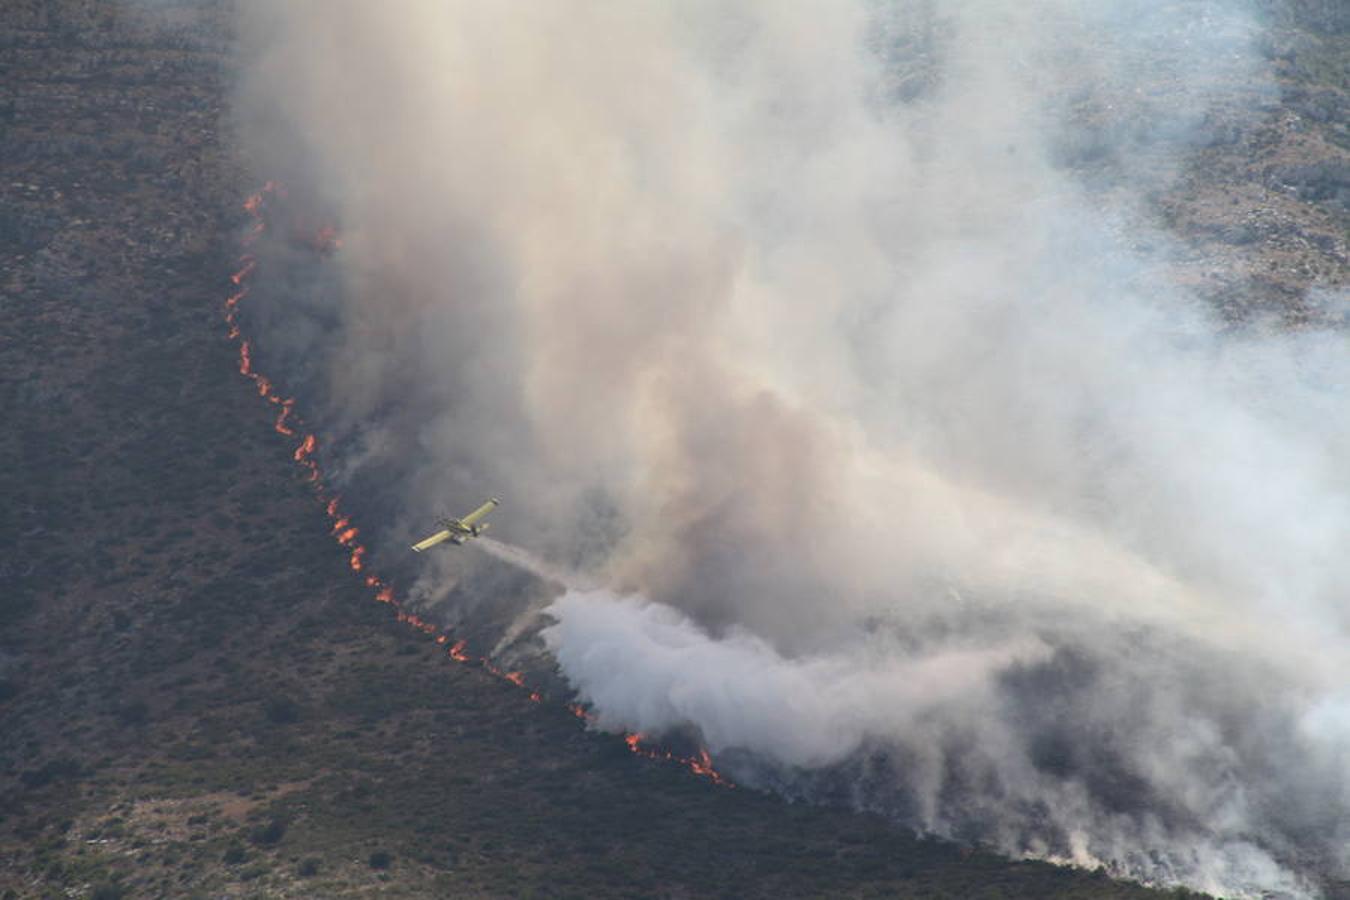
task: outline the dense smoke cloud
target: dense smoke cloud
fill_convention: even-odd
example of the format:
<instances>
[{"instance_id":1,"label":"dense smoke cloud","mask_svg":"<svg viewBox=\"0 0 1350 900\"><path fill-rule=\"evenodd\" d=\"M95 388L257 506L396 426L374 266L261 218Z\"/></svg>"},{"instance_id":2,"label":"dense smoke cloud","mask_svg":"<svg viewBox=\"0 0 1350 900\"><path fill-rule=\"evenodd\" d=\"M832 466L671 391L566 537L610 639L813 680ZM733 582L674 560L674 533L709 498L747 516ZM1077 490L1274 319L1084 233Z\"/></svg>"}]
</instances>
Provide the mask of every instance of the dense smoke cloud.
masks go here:
<instances>
[{"instance_id":1,"label":"dense smoke cloud","mask_svg":"<svg viewBox=\"0 0 1350 900\"><path fill-rule=\"evenodd\" d=\"M846 796L940 833L1210 890L1314 892L1308 875L1350 868L1350 640L1347 635L1350 409L1345 335L1225 329L1167 278L1168 238L1147 222L1145 195L1166 185L1214 109L1250 106L1270 89L1251 47L1257 26L1231 4L1134 2L592 3L256 4L241 16L248 61L239 121L258 166L302 187L344 224L339 284L275 292L260 344L301 363L291 374L324 409L327 460L382 514L386 555L435 516L501 494L500 534L592 584L553 603L544 637L566 677L613 727L696 733L739 778L807 796ZM462 588L484 564L465 554L439 554L416 590L451 619L491 616L495 597Z\"/></svg>"}]
</instances>

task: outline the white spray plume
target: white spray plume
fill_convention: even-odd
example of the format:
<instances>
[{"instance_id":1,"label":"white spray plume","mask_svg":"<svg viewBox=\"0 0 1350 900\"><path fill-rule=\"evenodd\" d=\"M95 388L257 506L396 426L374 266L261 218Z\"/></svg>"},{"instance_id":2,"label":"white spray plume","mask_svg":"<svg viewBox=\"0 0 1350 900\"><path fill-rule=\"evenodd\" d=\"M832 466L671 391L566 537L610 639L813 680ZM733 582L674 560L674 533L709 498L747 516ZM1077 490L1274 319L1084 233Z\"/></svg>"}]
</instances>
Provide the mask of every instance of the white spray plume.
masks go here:
<instances>
[{"instance_id":1,"label":"white spray plume","mask_svg":"<svg viewBox=\"0 0 1350 900\"><path fill-rule=\"evenodd\" d=\"M241 30L251 61L238 106L245 135L263 165L308 184L343 220L342 291L272 308L267 337L301 352L304 376L327 401L326 445L352 481L377 496L397 542L441 512L502 494L494 532L616 592L574 591L554 604L547 639L565 675L608 724L651 731L693 729L747 779L810 795L856 777L857 799L935 831L1150 879L1230 893L1315 893L1314 879L1350 869L1350 650L1346 605L1350 579L1350 365L1345 334L1226 332L1165 274L1169 238L1146 223L1144 195L1166 186L1208 109L1238 106L1270 89L1250 44L1257 26L1233 3L1027 1L499 4L495 2L247 4ZM428 599L446 595L439 568L421 586ZM1091 182L1075 165L1099 160Z\"/></svg>"}]
</instances>

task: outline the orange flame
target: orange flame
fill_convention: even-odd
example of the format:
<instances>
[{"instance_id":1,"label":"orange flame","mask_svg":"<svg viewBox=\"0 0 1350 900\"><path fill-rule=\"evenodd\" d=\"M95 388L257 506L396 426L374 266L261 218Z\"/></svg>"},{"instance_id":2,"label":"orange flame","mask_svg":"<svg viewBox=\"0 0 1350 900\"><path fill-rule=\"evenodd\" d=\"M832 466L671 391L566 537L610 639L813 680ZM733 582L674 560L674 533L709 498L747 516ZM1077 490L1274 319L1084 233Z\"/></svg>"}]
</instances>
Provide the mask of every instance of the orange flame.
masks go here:
<instances>
[{"instance_id":1,"label":"orange flame","mask_svg":"<svg viewBox=\"0 0 1350 900\"><path fill-rule=\"evenodd\" d=\"M243 281L253 272L257 265L256 259L251 256L246 256L240 259L243 267L231 275L230 279L233 284L237 286L242 285Z\"/></svg>"},{"instance_id":2,"label":"orange flame","mask_svg":"<svg viewBox=\"0 0 1350 900\"><path fill-rule=\"evenodd\" d=\"M706 748L700 748L696 757L684 757L676 755L667 750L644 747L642 743L646 736L641 733L629 733L623 739L632 753L653 759L673 762L681 765L698 775L706 778L718 785L731 788L736 786L713 768L711 758Z\"/></svg>"},{"instance_id":3,"label":"orange flame","mask_svg":"<svg viewBox=\"0 0 1350 900\"><path fill-rule=\"evenodd\" d=\"M313 453L317 446L317 441L314 435L311 434L306 436L302 442L294 452L293 457L296 462L303 462L309 455Z\"/></svg>"},{"instance_id":4,"label":"orange flame","mask_svg":"<svg viewBox=\"0 0 1350 900\"><path fill-rule=\"evenodd\" d=\"M287 419L292 411L294 400L289 398L282 400L277 400L274 395L268 398L281 406L281 410L274 424L274 430L283 435L289 436L293 436L295 432L287 424Z\"/></svg>"}]
</instances>

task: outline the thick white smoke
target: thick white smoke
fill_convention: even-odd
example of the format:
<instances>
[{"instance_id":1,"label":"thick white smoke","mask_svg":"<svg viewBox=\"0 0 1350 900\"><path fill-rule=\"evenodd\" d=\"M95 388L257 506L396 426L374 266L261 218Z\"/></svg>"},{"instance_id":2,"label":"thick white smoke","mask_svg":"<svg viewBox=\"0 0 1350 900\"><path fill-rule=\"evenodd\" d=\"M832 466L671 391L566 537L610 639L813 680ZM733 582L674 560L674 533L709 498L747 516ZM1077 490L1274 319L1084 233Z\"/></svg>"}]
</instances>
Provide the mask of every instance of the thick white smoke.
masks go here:
<instances>
[{"instance_id":1,"label":"thick white smoke","mask_svg":"<svg viewBox=\"0 0 1350 900\"><path fill-rule=\"evenodd\" d=\"M301 352L307 377L329 401L325 445L353 483L376 485L391 547L439 514L499 493L501 535L610 589L571 592L553 605L546 639L565 675L608 725L651 732L692 730L741 778L809 796L846 794L940 833L1215 891L1313 893L1310 878L1350 868L1350 638L1347 633L1350 515L1350 366L1344 334L1226 331L1166 276L1170 240L1147 223L1145 194L1165 187L1210 109L1241 106L1270 88L1250 48L1256 26L1230 3L1040 1L575 3L261 4L245 8L241 32L251 55L240 120L261 165L307 183L343 220L342 291L272 310L268 339ZM418 589L432 601L464 574L462 556L444 555Z\"/></svg>"}]
</instances>

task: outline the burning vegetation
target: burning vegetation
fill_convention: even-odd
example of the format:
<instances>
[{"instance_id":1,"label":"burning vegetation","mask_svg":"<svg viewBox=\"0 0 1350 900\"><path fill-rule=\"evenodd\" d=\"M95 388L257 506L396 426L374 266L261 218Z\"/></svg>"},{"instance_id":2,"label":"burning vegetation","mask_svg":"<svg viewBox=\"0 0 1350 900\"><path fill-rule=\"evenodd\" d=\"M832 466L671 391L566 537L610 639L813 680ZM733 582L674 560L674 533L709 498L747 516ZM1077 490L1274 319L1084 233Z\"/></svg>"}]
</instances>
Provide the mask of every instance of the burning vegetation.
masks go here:
<instances>
[{"instance_id":1,"label":"burning vegetation","mask_svg":"<svg viewBox=\"0 0 1350 900\"><path fill-rule=\"evenodd\" d=\"M366 546L359 540L361 531L324 478L318 457L319 442L316 434L307 430L296 410L296 398L284 395L272 380L256 369L250 341L244 336L240 321L241 303L249 295L249 284L258 269L258 259L252 250L268 229L268 205L288 198L283 185L270 180L244 201L243 208L252 220L242 240L244 253L239 257L238 268L228 278L234 290L225 300L224 311L228 339L237 343L239 373L252 381L260 397L279 409L273 430L287 438L303 435L292 451L292 459L305 471L305 479L326 511L333 539L347 551L349 569L360 578L374 600L392 607L396 620L434 638L436 643L446 647L446 657L460 664L476 664L491 675L527 691L531 702L541 703L545 697L527 683L524 672L503 670L486 657L470 655L466 639L451 640L452 635L419 615L404 608L391 583L369 569ZM721 787L735 786L713 767L709 752L701 746L693 756L680 755L653 743L647 735L633 733L624 735L624 743L633 754L656 760L675 763ZM324 224L308 232L293 228L293 242L325 256L341 248L341 240L335 227ZM582 706L570 703L567 708L590 727L596 718Z\"/></svg>"}]
</instances>

